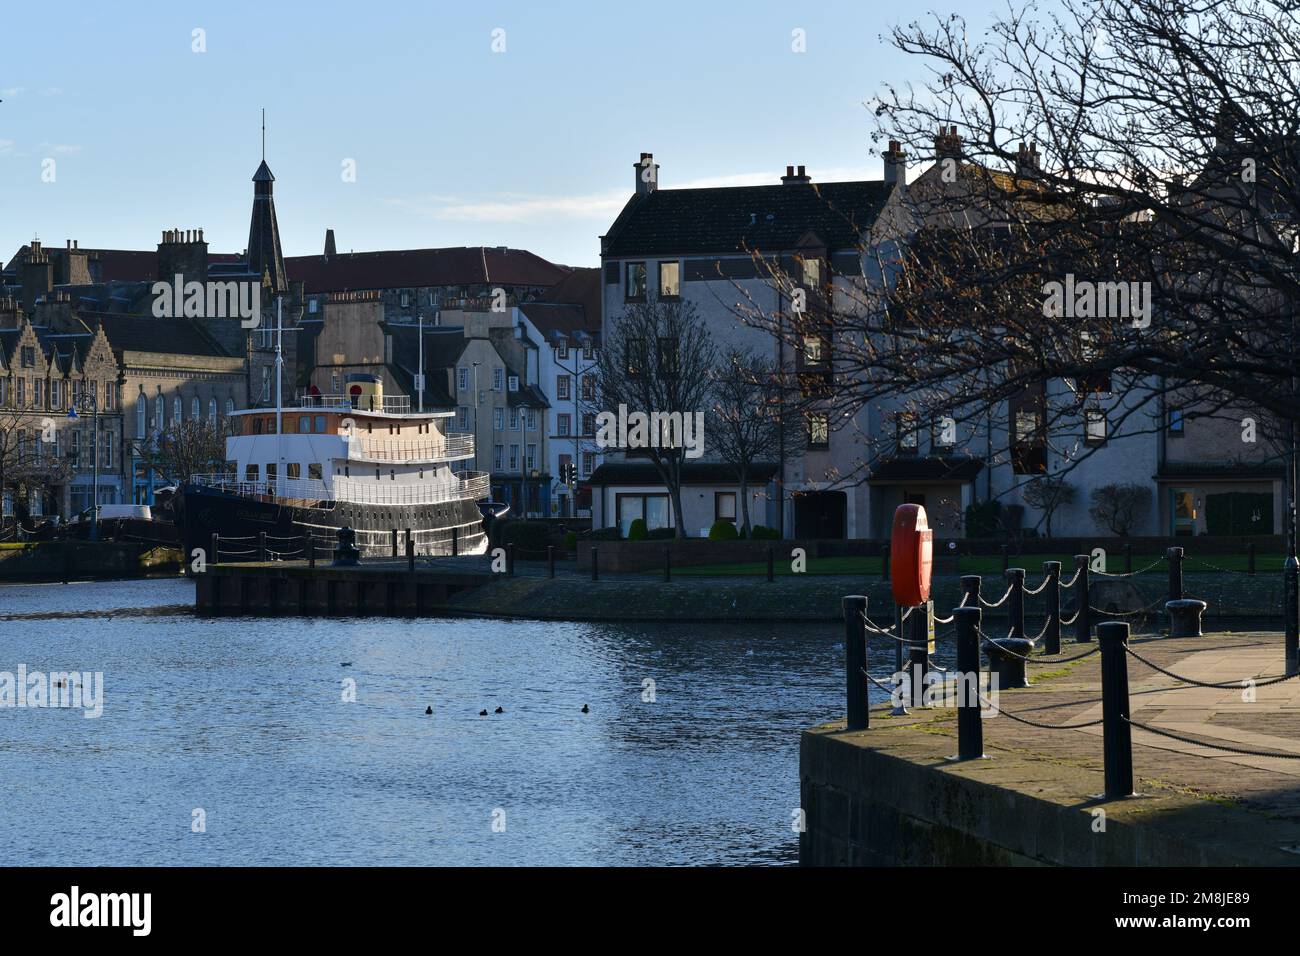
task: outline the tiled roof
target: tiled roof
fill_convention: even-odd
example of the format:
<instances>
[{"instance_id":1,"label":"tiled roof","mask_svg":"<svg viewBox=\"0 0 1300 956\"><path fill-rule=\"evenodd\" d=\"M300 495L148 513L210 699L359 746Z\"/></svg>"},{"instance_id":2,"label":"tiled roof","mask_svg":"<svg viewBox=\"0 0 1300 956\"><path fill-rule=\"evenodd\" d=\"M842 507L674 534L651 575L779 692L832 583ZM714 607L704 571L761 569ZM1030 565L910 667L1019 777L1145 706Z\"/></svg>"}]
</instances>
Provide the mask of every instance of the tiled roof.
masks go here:
<instances>
[{"instance_id":1,"label":"tiled roof","mask_svg":"<svg viewBox=\"0 0 1300 956\"><path fill-rule=\"evenodd\" d=\"M101 325L112 348L119 356L124 351L148 352L169 354L229 357L226 351L193 320L182 318L158 318L129 315L91 312L79 312L78 316L83 326L90 331Z\"/></svg>"},{"instance_id":2,"label":"tiled roof","mask_svg":"<svg viewBox=\"0 0 1300 956\"><path fill-rule=\"evenodd\" d=\"M552 263L528 251L493 247L460 247L454 248L381 251L341 254L327 258L322 255L290 257L285 260L290 279L304 282L307 293L380 289L494 284L550 287L565 278L570 270Z\"/></svg>"},{"instance_id":3,"label":"tiled roof","mask_svg":"<svg viewBox=\"0 0 1300 956\"><path fill-rule=\"evenodd\" d=\"M882 180L818 184L804 183L741 187L684 189L662 189L632 198L609 231L604 255L617 257L634 255L728 253L747 249L770 251L795 249L810 231L830 249L856 248L861 234L872 226L891 189Z\"/></svg>"}]
</instances>

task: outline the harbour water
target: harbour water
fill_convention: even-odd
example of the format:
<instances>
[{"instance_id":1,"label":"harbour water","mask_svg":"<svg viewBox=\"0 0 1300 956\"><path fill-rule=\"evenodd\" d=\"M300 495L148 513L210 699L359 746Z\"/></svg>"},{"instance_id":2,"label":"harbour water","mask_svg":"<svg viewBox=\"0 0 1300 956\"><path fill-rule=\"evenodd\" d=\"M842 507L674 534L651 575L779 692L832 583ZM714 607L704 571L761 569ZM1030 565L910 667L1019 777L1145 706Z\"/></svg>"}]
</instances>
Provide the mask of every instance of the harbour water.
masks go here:
<instances>
[{"instance_id":1,"label":"harbour water","mask_svg":"<svg viewBox=\"0 0 1300 956\"><path fill-rule=\"evenodd\" d=\"M0 586L0 672L71 670L103 673L103 715L93 720L72 709L0 706L0 835L12 864L600 865L793 864L797 860L798 744L801 729L844 714L842 628L824 625L623 625L462 620L195 618L192 583L170 580ZM888 674L893 651L882 647L872 652L872 673Z\"/></svg>"}]
</instances>

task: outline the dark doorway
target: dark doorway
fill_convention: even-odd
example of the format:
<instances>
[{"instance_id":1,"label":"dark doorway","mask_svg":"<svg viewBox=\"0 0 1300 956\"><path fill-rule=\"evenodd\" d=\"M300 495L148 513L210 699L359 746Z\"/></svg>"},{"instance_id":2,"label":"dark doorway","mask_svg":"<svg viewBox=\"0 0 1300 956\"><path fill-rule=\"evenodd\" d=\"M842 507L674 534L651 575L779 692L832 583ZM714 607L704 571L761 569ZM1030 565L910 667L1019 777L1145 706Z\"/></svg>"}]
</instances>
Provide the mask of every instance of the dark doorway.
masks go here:
<instances>
[{"instance_id":1,"label":"dark doorway","mask_svg":"<svg viewBox=\"0 0 1300 956\"><path fill-rule=\"evenodd\" d=\"M845 538L846 516L846 493L841 491L805 492L794 497L794 537L800 539L841 539Z\"/></svg>"}]
</instances>

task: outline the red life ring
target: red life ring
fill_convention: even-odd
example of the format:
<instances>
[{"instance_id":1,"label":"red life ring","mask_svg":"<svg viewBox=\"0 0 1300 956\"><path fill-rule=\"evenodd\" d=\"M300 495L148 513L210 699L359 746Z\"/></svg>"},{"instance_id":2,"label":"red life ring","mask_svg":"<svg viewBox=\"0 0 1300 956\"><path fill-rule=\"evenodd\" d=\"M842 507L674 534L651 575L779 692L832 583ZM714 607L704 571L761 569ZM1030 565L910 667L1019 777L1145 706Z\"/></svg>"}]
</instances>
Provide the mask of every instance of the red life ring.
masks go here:
<instances>
[{"instance_id":1,"label":"red life ring","mask_svg":"<svg viewBox=\"0 0 1300 956\"><path fill-rule=\"evenodd\" d=\"M893 524L890 550L892 591L895 603L904 608L924 604L929 600L933 557L933 532L928 527L926 512L922 506L915 504L903 504L896 509Z\"/></svg>"}]
</instances>

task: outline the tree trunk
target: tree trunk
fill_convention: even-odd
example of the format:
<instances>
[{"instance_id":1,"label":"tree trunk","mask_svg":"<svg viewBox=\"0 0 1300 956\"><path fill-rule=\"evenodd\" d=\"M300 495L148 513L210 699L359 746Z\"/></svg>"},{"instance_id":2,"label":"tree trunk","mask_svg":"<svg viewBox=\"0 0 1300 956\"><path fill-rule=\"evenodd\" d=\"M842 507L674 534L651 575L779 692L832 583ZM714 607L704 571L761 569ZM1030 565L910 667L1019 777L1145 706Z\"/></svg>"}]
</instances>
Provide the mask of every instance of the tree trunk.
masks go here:
<instances>
[{"instance_id":1,"label":"tree trunk","mask_svg":"<svg viewBox=\"0 0 1300 956\"><path fill-rule=\"evenodd\" d=\"M750 520L747 489L747 469L741 469L738 487L741 507L742 524L740 537L747 538L750 536Z\"/></svg>"},{"instance_id":2,"label":"tree trunk","mask_svg":"<svg viewBox=\"0 0 1300 956\"><path fill-rule=\"evenodd\" d=\"M676 529L676 538L681 539L685 538L685 521L681 503L680 481L669 484L670 500L674 515L674 521Z\"/></svg>"}]
</instances>

